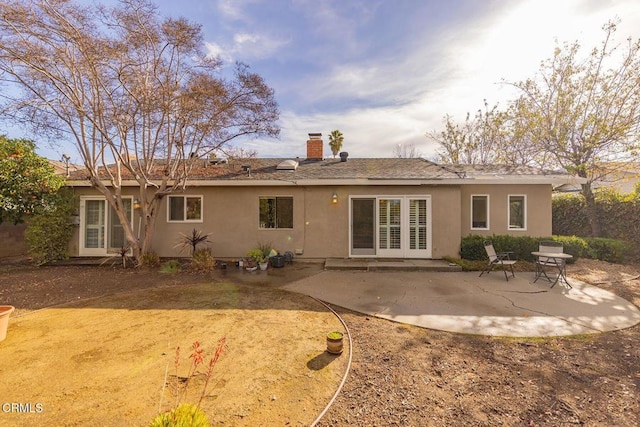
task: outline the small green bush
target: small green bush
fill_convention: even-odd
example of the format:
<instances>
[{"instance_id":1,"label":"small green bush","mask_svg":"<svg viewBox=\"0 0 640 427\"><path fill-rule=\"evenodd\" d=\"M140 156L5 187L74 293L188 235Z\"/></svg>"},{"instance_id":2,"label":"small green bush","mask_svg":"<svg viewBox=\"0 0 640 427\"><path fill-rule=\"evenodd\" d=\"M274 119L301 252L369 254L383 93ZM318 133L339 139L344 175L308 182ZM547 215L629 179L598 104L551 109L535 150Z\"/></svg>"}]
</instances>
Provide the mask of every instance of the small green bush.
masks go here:
<instances>
[{"instance_id":1,"label":"small green bush","mask_svg":"<svg viewBox=\"0 0 640 427\"><path fill-rule=\"evenodd\" d=\"M207 427L211 426L211 422L203 411L195 405L184 403L178 406L169 412L163 413L156 416L151 423L151 427Z\"/></svg>"},{"instance_id":2,"label":"small green bush","mask_svg":"<svg viewBox=\"0 0 640 427\"><path fill-rule=\"evenodd\" d=\"M155 268L159 266L160 266L160 259L158 255L154 252L150 251L143 254L142 255L140 261L140 265L144 267Z\"/></svg>"},{"instance_id":3,"label":"small green bush","mask_svg":"<svg viewBox=\"0 0 640 427\"><path fill-rule=\"evenodd\" d=\"M628 242L614 239L604 238L598 238L588 237L584 239L587 243L588 247L586 251L588 257L604 261L615 263L620 263L631 257L632 245Z\"/></svg>"},{"instance_id":4,"label":"small green bush","mask_svg":"<svg viewBox=\"0 0 640 427\"><path fill-rule=\"evenodd\" d=\"M25 240L28 246L29 253L36 263L40 265L51 262L68 258L68 245L73 233L73 226L71 222L71 217L75 209L74 199L70 190L63 189L54 195L50 196L51 201L47 208L31 216L25 234Z\"/></svg>"},{"instance_id":5,"label":"small green bush","mask_svg":"<svg viewBox=\"0 0 640 427\"><path fill-rule=\"evenodd\" d=\"M179 261L175 260L169 260L161 265L160 270L161 273L176 273L180 271L180 265Z\"/></svg>"},{"instance_id":6,"label":"small green bush","mask_svg":"<svg viewBox=\"0 0 640 427\"><path fill-rule=\"evenodd\" d=\"M215 265L215 261L209 248L205 249L198 249L194 252L190 261L190 267L195 270L207 271L213 269Z\"/></svg>"}]
</instances>

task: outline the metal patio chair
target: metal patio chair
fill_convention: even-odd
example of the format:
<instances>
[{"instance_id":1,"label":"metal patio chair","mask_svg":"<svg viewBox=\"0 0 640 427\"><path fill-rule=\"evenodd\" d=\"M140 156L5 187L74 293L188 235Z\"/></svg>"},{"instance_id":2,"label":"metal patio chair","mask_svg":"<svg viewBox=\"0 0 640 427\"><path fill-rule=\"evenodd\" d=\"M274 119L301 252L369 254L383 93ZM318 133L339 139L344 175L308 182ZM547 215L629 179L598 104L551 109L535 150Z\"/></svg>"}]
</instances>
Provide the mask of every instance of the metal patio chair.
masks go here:
<instances>
[{"instance_id":1,"label":"metal patio chair","mask_svg":"<svg viewBox=\"0 0 640 427\"><path fill-rule=\"evenodd\" d=\"M509 259L512 252L496 252L491 241L485 240L483 244L488 257L488 263L486 267L481 273L479 277L486 273L488 274L491 270L497 266L501 266L504 273L507 281L509 280L507 273L507 268L509 268L511 272L512 277L516 277L512 266L518 261Z\"/></svg>"}]
</instances>

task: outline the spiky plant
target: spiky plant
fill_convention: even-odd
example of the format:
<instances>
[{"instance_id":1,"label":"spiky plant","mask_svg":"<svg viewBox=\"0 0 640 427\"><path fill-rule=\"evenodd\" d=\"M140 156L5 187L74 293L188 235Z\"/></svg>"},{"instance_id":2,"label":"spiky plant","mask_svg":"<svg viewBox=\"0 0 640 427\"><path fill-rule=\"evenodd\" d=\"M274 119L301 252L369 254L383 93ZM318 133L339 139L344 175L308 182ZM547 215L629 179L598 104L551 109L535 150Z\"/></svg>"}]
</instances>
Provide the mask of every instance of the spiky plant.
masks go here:
<instances>
[{"instance_id":1,"label":"spiky plant","mask_svg":"<svg viewBox=\"0 0 640 427\"><path fill-rule=\"evenodd\" d=\"M180 248L180 252L191 248L192 257L196 250L198 245L205 243L210 242L209 237L212 234L203 232L194 228L190 234L180 233L180 240L176 247Z\"/></svg>"}]
</instances>

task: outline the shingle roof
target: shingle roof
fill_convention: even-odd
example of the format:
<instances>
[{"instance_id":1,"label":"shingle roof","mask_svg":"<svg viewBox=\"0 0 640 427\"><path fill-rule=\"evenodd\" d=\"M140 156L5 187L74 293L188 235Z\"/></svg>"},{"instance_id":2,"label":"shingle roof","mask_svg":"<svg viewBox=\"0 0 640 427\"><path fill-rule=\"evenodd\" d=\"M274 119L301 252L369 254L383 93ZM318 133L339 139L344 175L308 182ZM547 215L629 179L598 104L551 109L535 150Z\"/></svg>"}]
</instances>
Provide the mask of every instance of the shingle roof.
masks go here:
<instances>
[{"instance_id":1,"label":"shingle roof","mask_svg":"<svg viewBox=\"0 0 640 427\"><path fill-rule=\"evenodd\" d=\"M311 160L298 160L298 168L294 171L277 171L277 165L287 159L277 158L250 158L252 159L232 160L226 163L212 164L206 159L195 159L189 180L281 180L354 179L449 179L458 178L457 174L430 161L418 158L410 159L386 158L354 158L342 163L339 159ZM163 162L157 161L151 179L160 179L164 167ZM75 180L88 179L89 175L84 169L73 173L70 179ZM133 177L127 172L123 172L123 178L128 179ZM244 166L249 166L250 174L246 172Z\"/></svg>"},{"instance_id":2,"label":"shingle roof","mask_svg":"<svg viewBox=\"0 0 640 427\"><path fill-rule=\"evenodd\" d=\"M368 158L354 158L342 163L340 159L312 160L299 160L298 168L294 171L277 171L277 165L287 159L251 159L243 162L240 166L249 165L251 169L250 176L240 168L232 164L228 166L228 173L224 175L218 175L216 179L229 179L288 180L292 179L301 180L334 179L444 179L457 178L456 174L436 164L423 159ZM206 166L202 171L204 177L208 176Z\"/></svg>"},{"instance_id":3,"label":"shingle roof","mask_svg":"<svg viewBox=\"0 0 640 427\"><path fill-rule=\"evenodd\" d=\"M291 159L276 158L253 158L249 159L233 159L223 163L214 164L207 159L195 159L189 178L191 182L204 181L242 181L248 183L252 181L297 181L340 180L426 180L434 181L445 180L450 183L462 180L473 181L473 178L481 179L495 177L527 178L538 179L547 176L567 176L564 174L551 172L525 166L495 165L442 165L420 158L351 158L344 162L339 159L312 160L296 159L299 164L295 171L277 170L278 163ZM162 161L156 161L150 179L155 180L161 178L166 164ZM73 171L69 180L76 181L87 180L89 176L86 170ZM132 178L131 174L125 171L123 175L124 180ZM246 170L248 165L250 173Z\"/></svg>"},{"instance_id":4,"label":"shingle roof","mask_svg":"<svg viewBox=\"0 0 640 427\"><path fill-rule=\"evenodd\" d=\"M529 176L554 175L563 174L562 172L546 170L530 166L522 165L511 165L501 164L481 165L458 164L454 165L445 165L448 169L464 174L469 177L477 176Z\"/></svg>"}]
</instances>

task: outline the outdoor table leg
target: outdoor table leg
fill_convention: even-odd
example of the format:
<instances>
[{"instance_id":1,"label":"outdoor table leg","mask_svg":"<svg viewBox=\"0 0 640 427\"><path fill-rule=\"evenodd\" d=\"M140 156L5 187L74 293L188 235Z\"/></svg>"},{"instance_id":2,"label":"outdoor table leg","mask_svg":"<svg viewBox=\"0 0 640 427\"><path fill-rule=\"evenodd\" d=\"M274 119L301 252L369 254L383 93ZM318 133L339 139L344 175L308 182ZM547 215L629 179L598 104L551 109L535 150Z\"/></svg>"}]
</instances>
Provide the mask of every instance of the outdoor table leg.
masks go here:
<instances>
[{"instance_id":1,"label":"outdoor table leg","mask_svg":"<svg viewBox=\"0 0 640 427\"><path fill-rule=\"evenodd\" d=\"M561 261L558 265L559 274L555 281L551 287L552 289L558 281L564 281L564 283L572 289L572 287L569 283L566 277L566 263Z\"/></svg>"},{"instance_id":2,"label":"outdoor table leg","mask_svg":"<svg viewBox=\"0 0 640 427\"><path fill-rule=\"evenodd\" d=\"M536 283L539 278L542 276L541 267L539 263L539 257L536 257L536 265L535 278L533 283Z\"/></svg>"}]
</instances>

